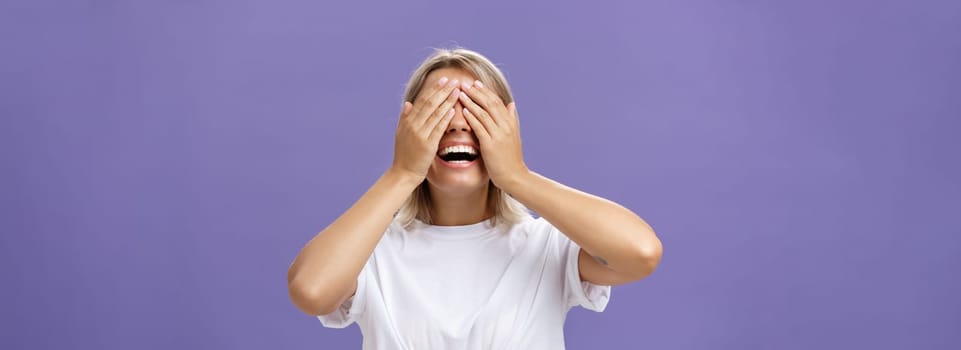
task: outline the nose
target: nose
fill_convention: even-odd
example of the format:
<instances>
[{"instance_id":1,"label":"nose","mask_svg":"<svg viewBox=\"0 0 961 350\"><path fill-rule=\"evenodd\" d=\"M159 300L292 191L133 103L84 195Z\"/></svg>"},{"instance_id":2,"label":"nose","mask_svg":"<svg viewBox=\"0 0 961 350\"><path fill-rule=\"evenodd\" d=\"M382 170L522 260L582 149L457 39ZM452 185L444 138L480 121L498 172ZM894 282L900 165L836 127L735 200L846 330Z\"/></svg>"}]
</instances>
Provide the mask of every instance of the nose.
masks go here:
<instances>
[{"instance_id":1,"label":"nose","mask_svg":"<svg viewBox=\"0 0 961 350\"><path fill-rule=\"evenodd\" d=\"M463 113L463 107L460 102L457 102L454 107L455 114L452 118L447 128L447 132L450 133L460 130L466 132L471 132L472 130Z\"/></svg>"}]
</instances>

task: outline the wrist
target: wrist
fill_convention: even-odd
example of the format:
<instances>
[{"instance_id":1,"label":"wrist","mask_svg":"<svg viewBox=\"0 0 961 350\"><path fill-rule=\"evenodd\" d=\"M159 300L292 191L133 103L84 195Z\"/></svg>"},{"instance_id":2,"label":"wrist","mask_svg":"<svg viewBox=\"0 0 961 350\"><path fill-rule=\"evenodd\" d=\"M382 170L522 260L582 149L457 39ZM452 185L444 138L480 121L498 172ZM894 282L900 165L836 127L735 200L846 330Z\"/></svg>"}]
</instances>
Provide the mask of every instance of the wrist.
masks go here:
<instances>
[{"instance_id":1,"label":"wrist","mask_svg":"<svg viewBox=\"0 0 961 350\"><path fill-rule=\"evenodd\" d=\"M534 176L534 173L528 169L524 169L524 170L517 173L510 177L505 179L502 184L497 185L504 191L516 197L517 192L527 187L531 182Z\"/></svg>"},{"instance_id":2,"label":"wrist","mask_svg":"<svg viewBox=\"0 0 961 350\"><path fill-rule=\"evenodd\" d=\"M386 171L382 177L385 180L390 184L394 186L398 186L411 189L411 190L415 189L423 182L424 178L415 174L405 171L399 170L392 167Z\"/></svg>"}]
</instances>

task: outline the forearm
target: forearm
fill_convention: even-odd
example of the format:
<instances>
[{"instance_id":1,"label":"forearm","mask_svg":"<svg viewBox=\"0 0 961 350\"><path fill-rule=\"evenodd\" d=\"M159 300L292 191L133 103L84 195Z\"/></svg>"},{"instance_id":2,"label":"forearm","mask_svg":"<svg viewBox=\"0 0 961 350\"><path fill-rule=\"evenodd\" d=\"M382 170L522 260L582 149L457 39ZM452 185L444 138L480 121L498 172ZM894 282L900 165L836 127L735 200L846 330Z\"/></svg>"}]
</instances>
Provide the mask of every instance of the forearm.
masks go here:
<instances>
[{"instance_id":1,"label":"forearm","mask_svg":"<svg viewBox=\"0 0 961 350\"><path fill-rule=\"evenodd\" d=\"M292 301L305 312L319 315L320 310L327 311L338 304L354 286L357 277L397 211L420 182L416 179L399 173L387 170L367 192L344 213L307 243L295 259L288 271L288 287Z\"/></svg>"},{"instance_id":2,"label":"forearm","mask_svg":"<svg viewBox=\"0 0 961 350\"><path fill-rule=\"evenodd\" d=\"M532 171L528 171L511 180L505 190L515 198L547 220L603 265L619 273L640 278L651 273L660 260L662 247L661 243L650 226L636 214L615 202L571 188Z\"/></svg>"}]
</instances>

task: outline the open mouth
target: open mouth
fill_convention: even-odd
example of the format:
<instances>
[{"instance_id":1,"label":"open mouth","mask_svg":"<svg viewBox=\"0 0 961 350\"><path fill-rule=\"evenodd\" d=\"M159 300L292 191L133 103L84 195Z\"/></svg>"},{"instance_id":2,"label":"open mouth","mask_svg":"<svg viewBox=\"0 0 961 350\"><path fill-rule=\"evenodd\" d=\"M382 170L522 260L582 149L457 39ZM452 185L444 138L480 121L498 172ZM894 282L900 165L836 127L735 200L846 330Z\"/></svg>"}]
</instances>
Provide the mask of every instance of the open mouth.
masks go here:
<instances>
[{"instance_id":1,"label":"open mouth","mask_svg":"<svg viewBox=\"0 0 961 350\"><path fill-rule=\"evenodd\" d=\"M472 154L465 152L452 152L439 156L443 161L453 163L468 163L473 161L478 158L478 154Z\"/></svg>"},{"instance_id":2,"label":"open mouth","mask_svg":"<svg viewBox=\"0 0 961 350\"><path fill-rule=\"evenodd\" d=\"M473 147L469 145L454 145L452 146L444 147L439 150L437 154L438 158L446 164L450 166L459 167L469 166L471 164L479 158L479 152Z\"/></svg>"}]
</instances>

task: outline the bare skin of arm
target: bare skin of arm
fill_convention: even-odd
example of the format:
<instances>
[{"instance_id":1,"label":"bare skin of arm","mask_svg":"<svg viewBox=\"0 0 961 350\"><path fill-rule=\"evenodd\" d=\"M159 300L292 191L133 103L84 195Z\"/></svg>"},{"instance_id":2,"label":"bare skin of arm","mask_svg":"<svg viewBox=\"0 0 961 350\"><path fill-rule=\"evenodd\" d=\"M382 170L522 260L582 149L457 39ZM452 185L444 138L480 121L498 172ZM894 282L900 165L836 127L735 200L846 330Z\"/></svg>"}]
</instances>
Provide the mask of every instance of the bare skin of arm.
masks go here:
<instances>
[{"instance_id":1,"label":"bare skin of arm","mask_svg":"<svg viewBox=\"0 0 961 350\"><path fill-rule=\"evenodd\" d=\"M571 188L531 171L511 180L505 190L544 218L581 247L579 257L579 270L582 279L601 285L618 285L642 279L652 273L660 262L662 254L662 244L650 226L633 212L612 201Z\"/></svg>"},{"instance_id":2,"label":"bare skin of arm","mask_svg":"<svg viewBox=\"0 0 961 350\"><path fill-rule=\"evenodd\" d=\"M564 185L530 170L523 161L523 157L516 104L512 102L505 105L498 95L478 81L472 85L464 84L460 102L465 106L464 115L478 136L492 182L544 218L582 248L578 258L580 275L582 279L601 285L621 284L645 278L655 270L662 257L662 244L651 227L635 213L614 202Z\"/></svg>"},{"instance_id":3,"label":"bare skin of arm","mask_svg":"<svg viewBox=\"0 0 961 350\"><path fill-rule=\"evenodd\" d=\"M406 101L400 117L396 138L394 162L391 166L362 197L345 212L308 242L299 253L289 268L287 277L289 295L293 304L307 315L323 315L333 312L356 291L358 276L392 220L394 214L418 185L425 179L429 167L435 156L440 139L453 114L452 108L457 100L456 80L447 85L445 81L437 85L425 87L420 97L412 104Z\"/></svg>"},{"instance_id":4,"label":"bare skin of arm","mask_svg":"<svg viewBox=\"0 0 961 350\"><path fill-rule=\"evenodd\" d=\"M288 271L288 288L291 300L303 312L313 315L321 315L333 312L347 298L354 294L357 283L356 279L366 262L389 225L393 215L419 183L416 178L397 172L387 171L352 207L307 243L296 258Z\"/></svg>"}]
</instances>

